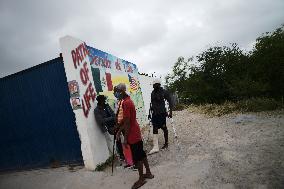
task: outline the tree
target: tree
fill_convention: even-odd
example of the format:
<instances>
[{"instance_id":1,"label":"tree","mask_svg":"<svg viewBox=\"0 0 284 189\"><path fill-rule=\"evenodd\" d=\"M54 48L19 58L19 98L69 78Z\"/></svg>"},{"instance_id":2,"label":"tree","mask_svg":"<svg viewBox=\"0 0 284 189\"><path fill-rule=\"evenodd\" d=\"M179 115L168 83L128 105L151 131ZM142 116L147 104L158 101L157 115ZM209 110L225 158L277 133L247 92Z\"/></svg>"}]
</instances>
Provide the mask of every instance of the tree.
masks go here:
<instances>
[{"instance_id":1,"label":"tree","mask_svg":"<svg viewBox=\"0 0 284 189\"><path fill-rule=\"evenodd\" d=\"M284 96L284 84L283 86L284 80L284 26L281 27L272 32L268 32L257 39L255 46L251 54L250 60L252 65L251 75L254 81L262 83L266 90L262 90L260 95L278 98Z\"/></svg>"},{"instance_id":2,"label":"tree","mask_svg":"<svg viewBox=\"0 0 284 189\"><path fill-rule=\"evenodd\" d=\"M197 103L220 103L226 100L237 100L255 97L268 97L279 98L284 96L284 26L283 26L270 33L267 33L256 39L256 43L254 49L249 53L244 52L234 43L229 46L217 46L211 47L201 53L197 57L192 57L187 60L183 57L179 57L173 68L172 73L167 75L166 79L166 83L171 91L177 91L180 97L188 99L192 102Z\"/></svg>"}]
</instances>

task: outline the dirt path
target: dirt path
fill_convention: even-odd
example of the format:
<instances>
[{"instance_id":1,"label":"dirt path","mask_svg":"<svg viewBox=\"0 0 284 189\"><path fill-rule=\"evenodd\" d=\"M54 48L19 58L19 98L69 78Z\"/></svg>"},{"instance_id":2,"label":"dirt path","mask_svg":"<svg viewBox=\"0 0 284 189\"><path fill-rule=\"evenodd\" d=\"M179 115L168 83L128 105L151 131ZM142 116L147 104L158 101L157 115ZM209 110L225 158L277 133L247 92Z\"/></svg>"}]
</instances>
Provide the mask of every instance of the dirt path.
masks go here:
<instances>
[{"instance_id":1,"label":"dirt path","mask_svg":"<svg viewBox=\"0 0 284 189\"><path fill-rule=\"evenodd\" d=\"M148 157L155 179L149 181L141 188L148 189L164 188L169 189L196 188L261 188L284 188L284 116L283 112L258 113L244 114L232 114L221 117L209 117L202 114L193 113L186 110L179 112L175 112L174 118L179 140L174 139L171 127L169 124L170 145L169 149ZM66 168L53 169L31 171L0 175L0 188L21 188L25 189L42 188L50 189L65 188L125 189L130 188L133 183L137 178L137 172L126 169L116 169L113 177L108 169L104 172L90 172L82 168L71 172ZM162 146L163 140L162 133L160 133L160 146ZM151 150L150 140L146 146L146 149Z\"/></svg>"}]
</instances>

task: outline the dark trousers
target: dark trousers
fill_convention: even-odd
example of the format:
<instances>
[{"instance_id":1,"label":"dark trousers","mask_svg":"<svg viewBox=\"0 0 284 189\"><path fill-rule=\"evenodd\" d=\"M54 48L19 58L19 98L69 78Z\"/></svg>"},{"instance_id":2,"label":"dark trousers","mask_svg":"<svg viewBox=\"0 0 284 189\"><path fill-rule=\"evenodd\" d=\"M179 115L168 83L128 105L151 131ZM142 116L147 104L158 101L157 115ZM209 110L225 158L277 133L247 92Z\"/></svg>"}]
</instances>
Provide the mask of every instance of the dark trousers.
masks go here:
<instances>
[{"instance_id":1,"label":"dark trousers","mask_svg":"<svg viewBox=\"0 0 284 189\"><path fill-rule=\"evenodd\" d=\"M161 114L153 115L152 119L153 129L153 134L158 134L158 129L162 129L164 134L165 142L165 144L168 144L168 130L166 124L166 120L167 114L165 113L163 114Z\"/></svg>"}]
</instances>

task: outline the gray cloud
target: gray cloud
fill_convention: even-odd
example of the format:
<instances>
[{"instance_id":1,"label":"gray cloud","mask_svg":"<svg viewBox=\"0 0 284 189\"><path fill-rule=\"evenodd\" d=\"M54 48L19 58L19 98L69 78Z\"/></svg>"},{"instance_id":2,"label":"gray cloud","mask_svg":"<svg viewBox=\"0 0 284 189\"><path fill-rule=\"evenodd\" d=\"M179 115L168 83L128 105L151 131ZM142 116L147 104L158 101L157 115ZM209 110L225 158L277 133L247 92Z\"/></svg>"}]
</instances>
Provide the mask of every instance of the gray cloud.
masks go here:
<instances>
[{"instance_id":1,"label":"gray cloud","mask_svg":"<svg viewBox=\"0 0 284 189\"><path fill-rule=\"evenodd\" d=\"M188 57L199 53L211 45L218 44L226 45L230 43L236 42L244 49L250 50L255 39L266 31L271 31L284 23L284 0L220 0L216 1L204 0L199 1L193 0L187 0L173 1L169 0L143 1L138 2L130 0L116 1L69 1L65 0L57 1L41 1L31 0L27 1L0 0L0 77L14 73L21 70L51 59L57 57L60 52L58 39L63 36L70 35L82 39L90 45L137 64L141 72L156 72L159 76L168 73L179 55Z\"/></svg>"}]
</instances>

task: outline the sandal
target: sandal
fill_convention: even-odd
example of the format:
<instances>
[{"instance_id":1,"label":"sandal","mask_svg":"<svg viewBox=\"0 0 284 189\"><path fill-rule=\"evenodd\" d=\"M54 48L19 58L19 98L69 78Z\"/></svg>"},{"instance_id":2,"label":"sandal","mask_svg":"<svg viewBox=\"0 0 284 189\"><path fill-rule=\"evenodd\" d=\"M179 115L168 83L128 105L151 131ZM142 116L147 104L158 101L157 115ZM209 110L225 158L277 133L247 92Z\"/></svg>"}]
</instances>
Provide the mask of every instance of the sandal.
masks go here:
<instances>
[{"instance_id":1,"label":"sandal","mask_svg":"<svg viewBox=\"0 0 284 189\"><path fill-rule=\"evenodd\" d=\"M145 180L141 181L138 181L134 183L131 189L137 189L144 185L147 181Z\"/></svg>"},{"instance_id":2,"label":"sandal","mask_svg":"<svg viewBox=\"0 0 284 189\"><path fill-rule=\"evenodd\" d=\"M154 177L154 175L152 174L148 175L150 174L143 174L143 177L146 179L153 179Z\"/></svg>"}]
</instances>

